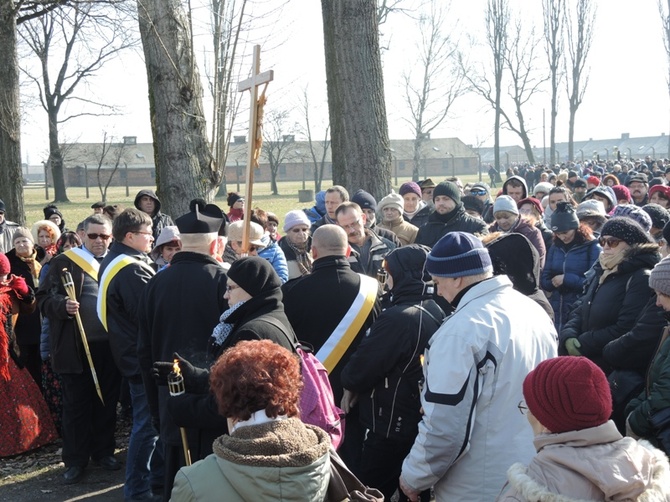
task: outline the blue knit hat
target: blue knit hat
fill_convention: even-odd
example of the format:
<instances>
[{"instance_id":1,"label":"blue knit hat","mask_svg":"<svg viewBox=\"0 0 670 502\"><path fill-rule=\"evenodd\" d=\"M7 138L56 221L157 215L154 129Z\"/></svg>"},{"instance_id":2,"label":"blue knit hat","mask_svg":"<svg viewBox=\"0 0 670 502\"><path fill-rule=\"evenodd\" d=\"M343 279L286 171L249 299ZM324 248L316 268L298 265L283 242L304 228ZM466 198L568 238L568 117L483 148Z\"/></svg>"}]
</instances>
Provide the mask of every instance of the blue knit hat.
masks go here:
<instances>
[{"instance_id":1,"label":"blue knit hat","mask_svg":"<svg viewBox=\"0 0 670 502\"><path fill-rule=\"evenodd\" d=\"M479 239L471 234L463 232L450 232L443 237L435 244L427 258L426 269L431 276L442 277L456 277L471 276L493 271L492 261L487 250Z\"/></svg>"}]
</instances>

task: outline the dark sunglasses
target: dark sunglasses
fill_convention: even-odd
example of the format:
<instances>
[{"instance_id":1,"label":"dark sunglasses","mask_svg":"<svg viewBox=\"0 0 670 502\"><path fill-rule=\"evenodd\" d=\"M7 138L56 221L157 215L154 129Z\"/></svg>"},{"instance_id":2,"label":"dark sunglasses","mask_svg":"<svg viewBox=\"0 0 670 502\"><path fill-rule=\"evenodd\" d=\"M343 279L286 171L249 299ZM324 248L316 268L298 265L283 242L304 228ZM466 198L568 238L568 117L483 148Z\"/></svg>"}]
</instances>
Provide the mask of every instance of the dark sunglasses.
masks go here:
<instances>
[{"instance_id":1,"label":"dark sunglasses","mask_svg":"<svg viewBox=\"0 0 670 502\"><path fill-rule=\"evenodd\" d=\"M111 235L102 234L96 233L89 233L88 232L87 237L92 240L96 240L100 237L103 241L111 238Z\"/></svg>"},{"instance_id":2,"label":"dark sunglasses","mask_svg":"<svg viewBox=\"0 0 670 502\"><path fill-rule=\"evenodd\" d=\"M470 190L470 194L473 195L485 195L487 192L484 190Z\"/></svg>"},{"instance_id":3,"label":"dark sunglasses","mask_svg":"<svg viewBox=\"0 0 670 502\"><path fill-rule=\"evenodd\" d=\"M611 238L607 238L601 237L599 240L601 247L605 247L605 245L607 245L611 248L613 249L617 247L622 241L621 239Z\"/></svg>"}]
</instances>

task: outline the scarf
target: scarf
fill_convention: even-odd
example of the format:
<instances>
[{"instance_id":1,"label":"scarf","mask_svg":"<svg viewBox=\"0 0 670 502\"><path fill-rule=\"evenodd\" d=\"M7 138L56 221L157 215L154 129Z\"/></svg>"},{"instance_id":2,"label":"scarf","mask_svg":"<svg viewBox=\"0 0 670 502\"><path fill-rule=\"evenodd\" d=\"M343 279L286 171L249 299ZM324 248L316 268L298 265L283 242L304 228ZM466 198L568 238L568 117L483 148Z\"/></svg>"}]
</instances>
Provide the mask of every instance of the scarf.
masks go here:
<instances>
[{"instance_id":1,"label":"scarf","mask_svg":"<svg viewBox=\"0 0 670 502\"><path fill-rule=\"evenodd\" d=\"M265 409L261 409L252 413L250 418L247 420L243 420L235 421L229 433L232 434L236 430L241 427L257 425L277 421L284 420L288 418L286 415L279 415L274 418L267 416Z\"/></svg>"},{"instance_id":2,"label":"scarf","mask_svg":"<svg viewBox=\"0 0 670 502\"><path fill-rule=\"evenodd\" d=\"M306 241L302 244L298 245L293 243L287 236L286 238L286 242L291 250L293 251L296 257L296 262L299 268L301 275L307 275L311 273L312 267L312 258L310 254L307 250L308 241Z\"/></svg>"},{"instance_id":3,"label":"scarf","mask_svg":"<svg viewBox=\"0 0 670 502\"><path fill-rule=\"evenodd\" d=\"M603 284L607 276L617 273L619 264L623 262L626 255L627 247L626 249L622 248L621 250L614 254L608 255L602 252L599 256L599 262L602 267L604 271L599 280L599 284Z\"/></svg>"},{"instance_id":4,"label":"scarf","mask_svg":"<svg viewBox=\"0 0 670 502\"><path fill-rule=\"evenodd\" d=\"M228 318L231 315L247 301L241 301L226 310L220 317L220 323L215 327L211 336L211 343L219 347L223 345L234 327L234 325L225 322Z\"/></svg>"},{"instance_id":5,"label":"scarf","mask_svg":"<svg viewBox=\"0 0 670 502\"><path fill-rule=\"evenodd\" d=\"M9 334L6 329L9 327L8 318L11 316L12 306L11 288L3 284L0 288L0 377L6 381L10 380L9 364L10 352L9 354L10 345Z\"/></svg>"},{"instance_id":6,"label":"scarf","mask_svg":"<svg viewBox=\"0 0 670 502\"><path fill-rule=\"evenodd\" d=\"M27 264L30 270L33 280L35 288L36 289L39 283L39 276L41 268L40 263L36 260L37 250L33 249L32 255L28 257L22 257L17 254L16 256L22 261Z\"/></svg>"},{"instance_id":7,"label":"scarf","mask_svg":"<svg viewBox=\"0 0 670 502\"><path fill-rule=\"evenodd\" d=\"M404 213L407 217L407 218L411 219L422 209L427 205L424 201L419 201L419 202L415 211L411 212L411 213L405 210Z\"/></svg>"},{"instance_id":8,"label":"scarf","mask_svg":"<svg viewBox=\"0 0 670 502\"><path fill-rule=\"evenodd\" d=\"M239 209L231 208L229 212L228 211L228 216L229 220L231 223L237 221L242 220L244 215L244 211L243 209Z\"/></svg>"}]
</instances>

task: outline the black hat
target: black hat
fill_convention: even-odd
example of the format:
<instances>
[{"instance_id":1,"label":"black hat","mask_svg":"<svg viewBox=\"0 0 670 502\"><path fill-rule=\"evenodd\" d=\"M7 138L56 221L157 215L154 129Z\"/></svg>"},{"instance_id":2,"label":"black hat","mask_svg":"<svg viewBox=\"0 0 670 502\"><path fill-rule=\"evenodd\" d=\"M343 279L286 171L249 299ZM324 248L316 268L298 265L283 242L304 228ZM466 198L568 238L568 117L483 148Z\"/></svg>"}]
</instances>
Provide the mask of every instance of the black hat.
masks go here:
<instances>
[{"instance_id":1,"label":"black hat","mask_svg":"<svg viewBox=\"0 0 670 502\"><path fill-rule=\"evenodd\" d=\"M434 188L433 195L433 201L438 196L446 196L454 200L457 204L461 202L461 194L460 190L456 184L452 182L441 182Z\"/></svg>"},{"instance_id":2,"label":"black hat","mask_svg":"<svg viewBox=\"0 0 670 502\"><path fill-rule=\"evenodd\" d=\"M601 230L601 236L611 236L624 241L625 242L630 245L639 244L647 244L652 242L650 237L636 221L628 217L614 217L607 221Z\"/></svg>"},{"instance_id":3,"label":"black hat","mask_svg":"<svg viewBox=\"0 0 670 502\"><path fill-rule=\"evenodd\" d=\"M471 195L466 195L468 196L463 196L461 200L466 211L469 210L477 212L479 215L483 215L484 211L484 203L480 199L475 196Z\"/></svg>"},{"instance_id":4,"label":"black hat","mask_svg":"<svg viewBox=\"0 0 670 502\"><path fill-rule=\"evenodd\" d=\"M220 208L213 204L205 204L205 201L201 199L195 199L190 202L190 212L179 217L175 222L181 234L195 234L218 233L225 219Z\"/></svg>"},{"instance_id":5,"label":"black hat","mask_svg":"<svg viewBox=\"0 0 670 502\"><path fill-rule=\"evenodd\" d=\"M243 196L235 192L229 192L227 195L227 205L232 208L232 207L237 201L241 199L244 200Z\"/></svg>"},{"instance_id":6,"label":"black hat","mask_svg":"<svg viewBox=\"0 0 670 502\"><path fill-rule=\"evenodd\" d=\"M101 201L98 201L91 205L91 209L101 209L105 207L105 203Z\"/></svg>"},{"instance_id":7,"label":"black hat","mask_svg":"<svg viewBox=\"0 0 670 502\"><path fill-rule=\"evenodd\" d=\"M419 182L418 183L419 186L422 190L426 188L433 188L436 186L432 179L430 178L426 178L426 179Z\"/></svg>"},{"instance_id":8,"label":"black hat","mask_svg":"<svg viewBox=\"0 0 670 502\"><path fill-rule=\"evenodd\" d=\"M564 232L579 228L579 220L573 206L567 202L558 202L556 209L551 216L551 230L554 232Z\"/></svg>"},{"instance_id":9,"label":"black hat","mask_svg":"<svg viewBox=\"0 0 670 502\"><path fill-rule=\"evenodd\" d=\"M377 208L377 203L374 197L369 193L361 189L356 191L351 199L351 201L359 205L363 209L370 209L376 212Z\"/></svg>"},{"instance_id":10,"label":"black hat","mask_svg":"<svg viewBox=\"0 0 670 502\"><path fill-rule=\"evenodd\" d=\"M572 170L568 172L568 179L574 177L578 176L578 173Z\"/></svg>"},{"instance_id":11,"label":"black hat","mask_svg":"<svg viewBox=\"0 0 670 502\"><path fill-rule=\"evenodd\" d=\"M575 188L580 187L586 188L587 186L587 184L585 180L581 178L579 178L573 183L573 187Z\"/></svg>"},{"instance_id":12,"label":"black hat","mask_svg":"<svg viewBox=\"0 0 670 502\"><path fill-rule=\"evenodd\" d=\"M280 288L282 284L280 279L273 267L266 259L255 256L251 256L238 259L231 266L227 274L233 281L253 297L259 296L260 294L272 292Z\"/></svg>"},{"instance_id":13,"label":"black hat","mask_svg":"<svg viewBox=\"0 0 670 502\"><path fill-rule=\"evenodd\" d=\"M642 173L639 173L632 176L627 180L626 185L627 186L634 182L638 182L646 184L648 184L648 179L646 174Z\"/></svg>"},{"instance_id":14,"label":"black hat","mask_svg":"<svg viewBox=\"0 0 670 502\"><path fill-rule=\"evenodd\" d=\"M42 209L44 210L43 211L45 219L49 219L50 217L54 215L58 215L63 220L63 216L59 209L54 205L51 204Z\"/></svg>"},{"instance_id":15,"label":"black hat","mask_svg":"<svg viewBox=\"0 0 670 502\"><path fill-rule=\"evenodd\" d=\"M642 207L642 210L646 212L650 216L652 223L652 227L659 229L663 229L670 219L670 214L665 208L658 204L653 203L649 203Z\"/></svg>"}]
</instances>

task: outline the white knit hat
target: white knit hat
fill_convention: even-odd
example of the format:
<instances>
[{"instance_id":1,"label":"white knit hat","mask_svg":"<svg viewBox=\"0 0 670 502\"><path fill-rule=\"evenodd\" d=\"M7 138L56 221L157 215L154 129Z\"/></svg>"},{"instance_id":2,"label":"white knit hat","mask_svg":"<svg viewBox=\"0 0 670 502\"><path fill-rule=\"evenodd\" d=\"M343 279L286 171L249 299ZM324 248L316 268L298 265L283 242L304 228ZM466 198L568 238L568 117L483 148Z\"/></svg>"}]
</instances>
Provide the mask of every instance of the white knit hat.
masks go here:
<instances>
[{"instance_id":1,"label":"white knit hat","mask_svg":"<svg viewBox=\"0 0 670 502\"><path fill-rule=\"evenodd\" d=\"M382 198L378 205L378 211L382 212L385 207L389 207L397 209L401 215L404 210L403 197L393 191L392 193Z\"/></svg>"},{"instance_id":2,"label":"white knit hat","mask_svg":"<svg viewBox=\"0 0 670 502\"><path fill-rule=\"evenodd\" d=\"M284 232L288 232L292 228L297 225L301 224L310 227L311 223L307 216L305 212L301 210L292 210L285 215L283 228Z\"/></svg>"}]
</instances>

